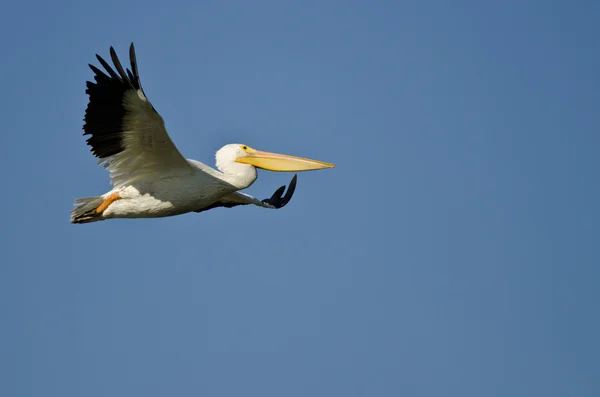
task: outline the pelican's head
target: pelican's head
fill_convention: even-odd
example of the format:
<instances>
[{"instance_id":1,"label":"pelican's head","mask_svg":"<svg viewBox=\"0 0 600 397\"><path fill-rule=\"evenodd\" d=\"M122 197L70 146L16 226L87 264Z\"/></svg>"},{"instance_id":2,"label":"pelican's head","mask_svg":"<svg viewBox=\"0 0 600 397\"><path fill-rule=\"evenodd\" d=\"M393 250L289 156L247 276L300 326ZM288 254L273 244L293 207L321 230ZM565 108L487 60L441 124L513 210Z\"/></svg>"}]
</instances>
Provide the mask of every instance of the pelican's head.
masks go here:
<instances>
[{"instance_id":1,"label":"pelican's head","mask_svg":"<svg viewBox=\"0 0 600 397\"><path fill-rule=\"evenodd\" d=\"M260 151L243 144L229 144L220 149L216 155L216 159L217 167L225 172L232 166L236 167L240 166L244 167L251 166L271 171L286 172L290 172L307 171L328 168L334 168L334 164L293 156Z\"/></svg>"},{"instance_id":2,"label":"pelican's head","mask_svg":"<svg viewBox=\"0 0 600 397\"><path fill-rule=\"evenodd\" d=\"M249 186L256 178L256 167L270 171L289 172L307 171L328 168L334 168L333 164L323 162L299 157L260 151L243 144L228 144L220 149L216 154L216 162L217 168L226 174L237 176L245 181L240 180L238 185L244 185Z\"/></svg>"}]
</instances>

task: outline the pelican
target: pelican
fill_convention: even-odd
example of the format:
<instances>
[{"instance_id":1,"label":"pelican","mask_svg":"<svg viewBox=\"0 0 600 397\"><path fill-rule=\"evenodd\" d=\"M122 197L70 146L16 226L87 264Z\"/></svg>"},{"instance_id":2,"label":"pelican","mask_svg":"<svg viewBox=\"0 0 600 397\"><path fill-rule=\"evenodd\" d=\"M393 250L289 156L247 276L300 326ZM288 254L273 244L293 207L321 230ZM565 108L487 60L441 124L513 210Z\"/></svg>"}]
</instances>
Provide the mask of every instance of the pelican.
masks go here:
<instances>
[{"instance_id":1,"label":"pelican","mask_svg":"<svg viewBox=\"0 0 600 397\"><path fill-rule=\"evenodd\" d=\"M200 212L219 207L229 208L241 205L252 205L272 209L282 208L289 202L295 190L297 175L293 177L285 194L285 186L279 187L270 198L261 200L239 191L252 185L257 178L257 168L271 171L294 172L333 168L333 164L305 158L261 151L244 144L227 144L216 152L216 170L196 160L185 158L175 146L168 134L163 120L148 99L141 85L134 46L132 42L129 51L131 69L123 69L114 48L110 46L110 55L116 71L100 56L95 55L105 72L90 64L96 82L86 82L89 101L84 118L83 135L90 135L86 141L99 164L108 169L113 189L100 196L76 199L71 214L71 223L87 223L116 218L153 218L173 216L193 212Z\"/></svg>"}]
</instances>

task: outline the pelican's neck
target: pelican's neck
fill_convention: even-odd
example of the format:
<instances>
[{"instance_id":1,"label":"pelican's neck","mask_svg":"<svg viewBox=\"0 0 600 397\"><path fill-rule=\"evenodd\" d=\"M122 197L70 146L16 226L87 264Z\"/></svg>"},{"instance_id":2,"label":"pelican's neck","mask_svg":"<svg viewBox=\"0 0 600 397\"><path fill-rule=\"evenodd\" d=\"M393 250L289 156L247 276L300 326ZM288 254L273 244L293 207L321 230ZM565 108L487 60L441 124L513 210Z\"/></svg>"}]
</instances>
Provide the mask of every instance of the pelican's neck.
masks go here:
<instances>
[{"instance_id":1,"label":"pelican's neck","mask_svg":"<svg viewBox=\"0 0 600 397\"><path fill-rule=\"evenodd\" d=\"M255 167L250 165L238 163L230 163L227 167L223 167L219 170L222 172L222 179L228 183L234 186L239 190L244 189L252 185L257 178L257 171Z\"/></svg>"}]
</instances>

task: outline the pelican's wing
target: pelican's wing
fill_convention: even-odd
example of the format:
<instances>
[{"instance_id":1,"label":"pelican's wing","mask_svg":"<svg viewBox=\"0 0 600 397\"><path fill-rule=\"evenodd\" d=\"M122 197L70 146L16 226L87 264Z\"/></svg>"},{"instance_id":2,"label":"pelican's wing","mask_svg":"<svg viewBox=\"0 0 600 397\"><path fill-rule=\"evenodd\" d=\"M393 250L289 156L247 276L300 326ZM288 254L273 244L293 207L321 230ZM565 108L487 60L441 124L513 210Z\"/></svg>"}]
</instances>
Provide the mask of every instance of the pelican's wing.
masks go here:
<instances>
[{"instance_id":1,"label":"pelican's wing","mask_svg":"<svg viewBox=\"0 0 600 397\"><path fill-rule=\"evenodd\" d=\"M283 193L285 190L285 185L276 190L270 198L262 200L260 200L252 196L239 192L230 193L222 198L217 202L194 212L201 212L220 207L230 208L242 205L248 205L253 204L264 208L277 209L284 207L291 199L295 190L297 179L297 175L294 175L284 196Z\"/></svg>"},{"instance_id":2,"label":"pelican's wing","mask_svg":"<svg viewBox=\"0 0 600 397\"><path fill-rule=\"evenodd\" d=\"M192 168L177 149L166 131L163 119L156 111L147 98L141 86L133 42L130 47L130 59L131 69L123 69L114 49L110 47L110 55L117 72L116 73L102 57L96 56L106 73L92 65L89 65L94 73L95 83L88 81L86 93L90 96L85 115L84 135L91 135L87 141L91 147L91 151L110 172L113 185L121 185L129 182L139 176L151 174L155 172L191 172Z\"/></svg>"}]
</instances>

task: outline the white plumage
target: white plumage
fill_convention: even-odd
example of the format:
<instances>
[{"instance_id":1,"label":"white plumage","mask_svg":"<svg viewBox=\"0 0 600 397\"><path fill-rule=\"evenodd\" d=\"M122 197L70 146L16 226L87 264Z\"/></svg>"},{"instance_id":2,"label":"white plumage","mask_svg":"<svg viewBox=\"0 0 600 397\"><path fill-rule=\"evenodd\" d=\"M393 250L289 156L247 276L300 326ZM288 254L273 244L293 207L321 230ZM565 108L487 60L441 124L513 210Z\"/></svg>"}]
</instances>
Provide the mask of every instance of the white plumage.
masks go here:
<instances>
[{"instance_id":1,"label":"white plumage","mask_svg":"<svg viewBox=\"0 0 600 397\"><path fill-rule=\"evenodd\" d=\"M71 223L84 223L113 218L147 218L171 216L191 212L200 212L213 208L252 204L266 208L282 208L291 199L296 185L295 175L284 197L284 185L268 199L260 200L237 191L249 187L257 178L256 167L276 171L302 171L331 168L333 164L302 158L259 151L242 144L228 144L215 153L218 171L198 161L186 159L178 150L167 133L164 122L147 98L141 86L133 42L130 47L130 57L131 69L124 70L112 46L110 53L116 72L97 54L97 58L108 74L90 65L95 74L95 83L87 81L87 92L90 98L85 116L84 135L90 135L87 141L92 152L109 171L114 188L102 196L77 199L71 215Z\"/></svg>"}]
</instances>

